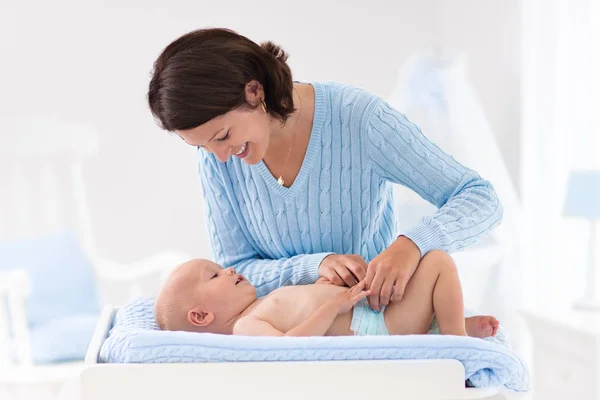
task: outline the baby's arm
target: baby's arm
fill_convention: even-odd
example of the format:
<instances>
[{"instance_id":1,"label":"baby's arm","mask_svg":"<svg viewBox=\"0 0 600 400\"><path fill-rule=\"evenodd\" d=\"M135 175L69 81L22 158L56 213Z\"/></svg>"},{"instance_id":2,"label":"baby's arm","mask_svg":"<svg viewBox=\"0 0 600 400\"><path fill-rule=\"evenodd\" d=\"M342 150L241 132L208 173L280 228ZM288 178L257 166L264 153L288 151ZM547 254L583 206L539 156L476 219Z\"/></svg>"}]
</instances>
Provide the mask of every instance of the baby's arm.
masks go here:
<instances>
[{"instance_id":1,"label":"baby's arm","mask_svg":"<svg viewBox=\"0 0 600 400\"><path fill-rule=\"evenodd\" d=\"M308 318L298 325L285 333L277 329L269 322L254 316L246 316L237 321L232 332L237 335L256 336L324 336L340 313L348 312L359 301L369 295L369 291L361 291L364 287L364 281L337 295L314 311Z\"/></svg>"}]
</instances>

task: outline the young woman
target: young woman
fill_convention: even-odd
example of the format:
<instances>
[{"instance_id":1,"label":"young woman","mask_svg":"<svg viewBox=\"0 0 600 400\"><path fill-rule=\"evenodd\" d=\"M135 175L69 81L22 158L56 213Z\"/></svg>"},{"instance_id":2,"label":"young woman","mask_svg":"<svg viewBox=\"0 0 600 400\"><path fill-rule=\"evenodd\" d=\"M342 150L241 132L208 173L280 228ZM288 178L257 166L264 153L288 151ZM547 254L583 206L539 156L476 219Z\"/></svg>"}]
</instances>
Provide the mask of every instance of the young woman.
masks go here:
<instances>
[{"instance_id":1,"label":"young woman","mask_svg":"<svg viewBox=\"0 0 600 400\"><path fill-rule=\"evenodd\" d=\"M456 161L428 140L415 125L381 99L361 89L337 83L294 83L284 50L271 42L259 45L245 37L227 29L204 29L188 33L169 44L155 62L148 95L151 111L164 129L175 133L189 145L198 147L199 169L206 206L207 223L216 262L227 267L232 266L251 281L260 297L281 286L318 282L351 286L364 279L370 292L369 305L379 311L390 302L401 298L422 257L432 250L455 251L475 243L502 220L502 207L490 183ZM396 232L394 207L392 184L407 186L438 207L438 211L405 232Z\"/></svg>"}]
</instances>

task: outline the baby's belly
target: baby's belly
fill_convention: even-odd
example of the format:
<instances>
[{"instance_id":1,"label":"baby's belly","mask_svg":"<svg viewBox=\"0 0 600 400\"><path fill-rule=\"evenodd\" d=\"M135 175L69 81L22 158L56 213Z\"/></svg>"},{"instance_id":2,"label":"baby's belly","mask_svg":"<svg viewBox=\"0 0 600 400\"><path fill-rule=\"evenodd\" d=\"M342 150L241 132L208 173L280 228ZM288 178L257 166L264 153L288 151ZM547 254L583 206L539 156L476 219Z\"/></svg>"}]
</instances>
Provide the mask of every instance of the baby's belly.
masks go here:
<instances>
[{"instance_id":1,"label":"baby's belly","mask_svg":"<svg viewBox=\"0 0 600 400\"><path fill-rule=\"evenodd\" d=\"M353 335L353 333L350 329L352 317L352 310L345 313L337 316L329 330L327 331L326 336L340 336Z\"/></svg>"}]
</instances>

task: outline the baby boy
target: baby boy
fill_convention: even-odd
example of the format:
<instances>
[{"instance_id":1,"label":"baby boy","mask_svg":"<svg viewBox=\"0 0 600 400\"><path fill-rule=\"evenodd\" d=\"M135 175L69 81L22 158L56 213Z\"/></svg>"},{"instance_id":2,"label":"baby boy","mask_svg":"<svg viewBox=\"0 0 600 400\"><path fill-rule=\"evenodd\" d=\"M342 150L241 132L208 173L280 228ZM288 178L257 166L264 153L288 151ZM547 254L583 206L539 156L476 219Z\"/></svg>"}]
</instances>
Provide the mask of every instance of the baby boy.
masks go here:
<instances>
[{"instance_id":1,"label":"baby boy","mask_svg":"<svg viewBox=\"0 0 600 400\"><path fill-rule=\"evenodd\" d=\"M155 313L160 329L168 330L256 336L325 336L360 335L402 335L427 333L435 315L441 334L469 336L482 338L495 335L500 324L493 316L476 316L465 319L464 314L462 291L456 267L451 257L442 251L432 251L423 258L408 284L401 300L390 304L380 313L371 310L364 298L370 294L363 281L351 288L341 287L329 284L318 284L282 287L259 299L253 286L232 268L224 268L207 260L191 260L177 267L171 274L163 286L156 300Z\"/></svg>"}]
</instances>

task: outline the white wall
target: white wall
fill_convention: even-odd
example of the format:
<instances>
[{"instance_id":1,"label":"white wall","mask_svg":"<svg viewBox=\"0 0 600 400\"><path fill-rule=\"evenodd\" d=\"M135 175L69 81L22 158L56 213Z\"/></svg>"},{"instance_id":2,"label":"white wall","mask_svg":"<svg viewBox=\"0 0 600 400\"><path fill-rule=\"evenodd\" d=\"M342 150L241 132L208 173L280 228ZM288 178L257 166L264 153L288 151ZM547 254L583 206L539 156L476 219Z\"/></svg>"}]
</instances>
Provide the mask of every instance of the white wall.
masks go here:
<instances>
[{"instance_id":1,"label":"white wall","mask_svg":"<svg viewBox=\"0 0 600 400\"><path fill-rule=\"evenodd\" d=\"M290 61L296 80L333 80L360 86L386 98L394 88L397 69L411 53L436 44L466 52L470 58L470 75L485 107L513 176L517 178L519 151L519 20L517 0L488 0L420 1L398 0L344 1L327 0L298 2L274 1L129 0L43 1L1 0L0 5L0 113L54 113L65 119L94 125L101 133L100 151L86 169L94 230L101 255L120 261L131 261L163 249L177 248L195 255L207 255L199 183L196 177L194 150L156 127L147 108L145 96L152 63L163 47L178 36L190 30L207 26L227 26L257 41L270 39L279 43L291 54ZM0 124L0 135L11 135Z\"/></svg>"}]
</instances>

